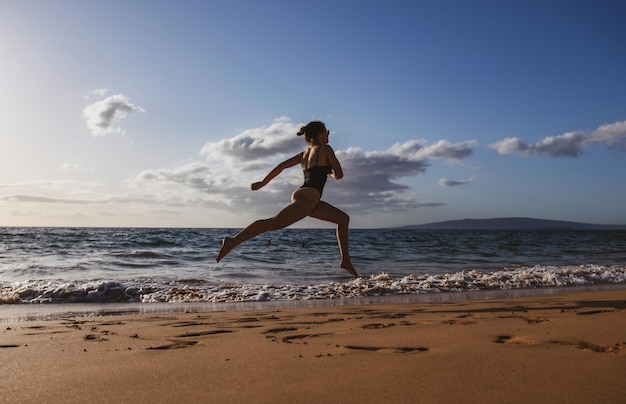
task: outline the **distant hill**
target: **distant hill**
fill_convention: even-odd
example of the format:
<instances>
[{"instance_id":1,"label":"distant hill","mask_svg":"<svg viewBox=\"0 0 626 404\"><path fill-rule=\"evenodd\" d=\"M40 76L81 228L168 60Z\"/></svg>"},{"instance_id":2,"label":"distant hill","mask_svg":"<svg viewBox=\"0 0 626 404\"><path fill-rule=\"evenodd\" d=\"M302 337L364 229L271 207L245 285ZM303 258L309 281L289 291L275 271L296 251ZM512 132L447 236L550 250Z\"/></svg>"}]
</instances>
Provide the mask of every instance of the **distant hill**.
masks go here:
<instances>
[{"instance_id":1,"label":"distant hill","mask_svg":"<svg viewBox=\"0 0 626 404\"><path fill-rule=\"evenodd\" d=\"M602 225L563 221L518 217L510 218L476 219L468 219L439 222L421 225L414 225L395 227L401 229L445 230L626 230L626 225Z\"/></svg>"}]
</instances>

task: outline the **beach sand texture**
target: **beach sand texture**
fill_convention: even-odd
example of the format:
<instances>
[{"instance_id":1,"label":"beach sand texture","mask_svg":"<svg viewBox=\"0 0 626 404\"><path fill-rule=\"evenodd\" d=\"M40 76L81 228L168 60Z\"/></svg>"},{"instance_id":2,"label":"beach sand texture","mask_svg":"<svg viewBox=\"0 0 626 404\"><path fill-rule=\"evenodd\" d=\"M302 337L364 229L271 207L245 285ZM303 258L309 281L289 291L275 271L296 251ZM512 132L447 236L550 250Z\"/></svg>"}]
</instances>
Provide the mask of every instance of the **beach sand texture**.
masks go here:
<instances>
[{"instance_id":1,"label":"beach sand texture","mask_svg":"<svg viewBox=\"0 0 626 404\"><path fill-rule=\"evenodd\" d=\"M411 403L624 403L626 395L626 290L604 291L524 298L441 303L382 304L269 310L70 318L34 322L2 323L0 335L0 402L63 402L266 403L359 403L368 402Z\"/></svg>"}]
</instances>

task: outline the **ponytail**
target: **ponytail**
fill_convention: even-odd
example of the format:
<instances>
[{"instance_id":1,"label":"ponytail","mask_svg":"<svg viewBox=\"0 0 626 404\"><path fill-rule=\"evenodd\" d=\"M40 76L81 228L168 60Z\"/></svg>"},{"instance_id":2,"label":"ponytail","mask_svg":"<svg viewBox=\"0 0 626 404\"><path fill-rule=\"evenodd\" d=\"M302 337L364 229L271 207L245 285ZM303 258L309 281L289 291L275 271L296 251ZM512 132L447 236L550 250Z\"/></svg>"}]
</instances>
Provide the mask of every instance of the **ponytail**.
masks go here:
<instances>
[{"instance_id":1,"label":"ponytail","mask_svg":"<svg viewBox=\"0 0 626 404\"><path fill-rule=\"evenodd\" d=\"M321 133L327 131L324 123L320 121L311 121L306 125L301 127L299 131L297 132L297 136L305 135L305 140L310 143L314 139Z\"/></svg>"}]
</instances>

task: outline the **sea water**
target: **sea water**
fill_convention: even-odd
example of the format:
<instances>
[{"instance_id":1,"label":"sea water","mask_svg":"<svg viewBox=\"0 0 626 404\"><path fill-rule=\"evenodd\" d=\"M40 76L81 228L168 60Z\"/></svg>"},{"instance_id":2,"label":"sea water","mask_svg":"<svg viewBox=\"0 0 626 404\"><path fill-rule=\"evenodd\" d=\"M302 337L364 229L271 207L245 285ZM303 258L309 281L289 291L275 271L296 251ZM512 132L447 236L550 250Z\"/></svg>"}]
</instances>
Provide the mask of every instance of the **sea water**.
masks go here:
<instances>
[{"instance_id":1,"label":"sea water","mask_svg":"<svg viewBox=\"0 0 626 404\"><path fill-rule=\"evenodd\" d=\"M264 234L237 247L218 264L214 261L223 237L235 235L236 229L85 228L55 228L0 227L0 304L47 303L164 303L271 301L322 299L341 299L371 296L506 289L519 289L626 283L626 231L509 231L358 229L350 231L350 250L353 262L361 277L353 278L338 266L340 257L334 229L286 229Z\"/></svg>"}]
</instances>

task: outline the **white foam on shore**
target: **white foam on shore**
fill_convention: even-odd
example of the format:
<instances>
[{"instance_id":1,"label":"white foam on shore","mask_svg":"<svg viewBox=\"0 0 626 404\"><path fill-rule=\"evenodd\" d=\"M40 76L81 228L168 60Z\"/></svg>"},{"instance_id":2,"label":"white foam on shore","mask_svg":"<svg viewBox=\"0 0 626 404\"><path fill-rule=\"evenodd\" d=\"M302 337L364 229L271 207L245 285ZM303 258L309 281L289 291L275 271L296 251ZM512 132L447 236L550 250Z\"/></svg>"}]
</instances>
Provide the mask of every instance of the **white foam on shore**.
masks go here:
<instances>
[{"instance_id":1,"label":"white foam on shore","mask_svg":"<svg viewBox=\"0 0 626 404\"><path fill-rule=\"evenodd\" d=\"M601 292L615 290L626 290L626 283L616 283L566 287L550 287L526 289L505 289L459 292L423 293L361 297L346 299L323 299L256 301L217 303L200 302L192 303L98 303L38 304L21 304L5 305L0 312L0 323L8 323L53 320L57 319L131 315L152 315L186 313L205 313L215 311L238 311L283 310L301 308L315 308L385 304L439 303L456 302L465 302L477 300L512 299L545 296L555 296L570 293Z\"/></svg>"},{"instance_id":2,"label":"white foam on shore","mask_svg":"<svg viewBox=\"0 0 626 404\"><path fill-rule=\"evenodd\" d=\"M549 267L537 266L530 268L484 273L476 270L452 274L415 276L411 275L399 278L394 278L385 273L373 275L368 278L357 278L349 281L307 286L283 285L222 285L217 290L171 289L142 296L142 302L214 302L330 299L405 294L473 291L481 290L576 286L606 283L626 283L626 266L600 266L590 265L585 266Z\"/></svg>"},{"instance_id":3,"label":"white foam on shore","mask_svg":"<svg viewBox=\"0 0 626 404\"><path fill-rule=\"evenodd\" d=\"M476 270L458 272L453 274L393 276L383 273L342 282L335 282L313 285L290 285L216 284L197 279L158 281L149 279L93 281L86 282L30 281L0 284L0 303L8 304L39 303L130 303L134 302L149 303L212 303L322 300L429 293L477 291L482 290L502 290L626 283L626 265L538 266L483 272Z\"/></svg>"}]
</instances>

